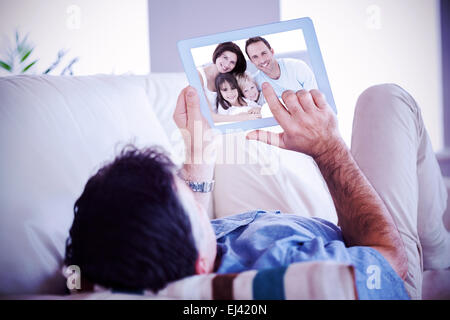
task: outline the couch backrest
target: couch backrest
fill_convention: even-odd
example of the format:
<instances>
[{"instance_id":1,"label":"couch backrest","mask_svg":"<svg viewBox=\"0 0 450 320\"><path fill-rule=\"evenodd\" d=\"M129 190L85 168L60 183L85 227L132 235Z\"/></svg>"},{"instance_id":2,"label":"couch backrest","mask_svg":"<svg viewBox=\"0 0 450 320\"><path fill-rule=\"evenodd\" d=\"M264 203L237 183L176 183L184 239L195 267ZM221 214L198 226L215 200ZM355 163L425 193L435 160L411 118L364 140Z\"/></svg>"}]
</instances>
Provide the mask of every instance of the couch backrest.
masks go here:
<instances>
[{"instance_id":1,"label":"couch backrest","mask_svg":"<svg viewBox=\"0 0 450 320\"><path fill-rule=\"evenodd\" d=\"M171 151L171 143L167 135L175 127L171 118L165 120L166 128L162 127L159 119L153 111L148 90L155 90L155 76L117 76L100 75L81 77L27 76L0 77L0 290L0 294L49 293L62 293L66 284L61 272L66 240L73 217L73 204L81 193L88 178L92 175L107 161L112 160L124 145L130 142L140 147L158 144ZM161 102L167 110L159 110L160 117L167 118L175 106L176 96L168 95L167 99ZM183 87L186 78L177 75L178 85L172 81L173 86Z\"/></svg>"}]
</instances>

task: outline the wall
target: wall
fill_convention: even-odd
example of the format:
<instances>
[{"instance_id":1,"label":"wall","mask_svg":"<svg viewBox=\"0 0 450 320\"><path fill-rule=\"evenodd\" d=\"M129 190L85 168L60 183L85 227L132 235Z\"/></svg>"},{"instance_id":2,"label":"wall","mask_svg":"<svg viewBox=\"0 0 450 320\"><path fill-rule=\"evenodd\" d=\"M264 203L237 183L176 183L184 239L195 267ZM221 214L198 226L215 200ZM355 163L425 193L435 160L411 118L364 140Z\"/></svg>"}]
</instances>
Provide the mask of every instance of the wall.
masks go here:
<instances>
[{"instance_id":1,"label":"wall","mask_svg":"<svg viewBox=\"0 0 450 320\"><path fill-rule=\"evenodd\" d=\"M339 112L340 126L346 142L350 141L354 105L359 94L368 86L383 82L396 82L410 91L422 107L424 119L436 151L443 148L443 127L441 62L438 0L279 0L232 0L225 2L214 0L185 1L181 0L135 0L131 1L113 0L17 0L13 1L0 1L0 55L5 52L6 36L12 37L16 26L23 33L27 33L36 46L34 57L40 59L34 71L40 73L53 62L59 49L70 49L66 59L80 57L73 69L76 75L103 73L129 73L144 74L150 71L155 72L183 72L176 47L176 42L181 39L278 21L308 16L313 19L333 92Z\"/></svg>"},{"instance_id":2,"label":"wall","mask_svg":"<svg viewBox=\"0 0 450 320\"><path fill-rule=\"evenodd\" d=\"M446 0L440 0L441 24L442 55L442 81L444 90L443 91L443 110L444 138L445 150L438 154L437 156L442 172L445 176L450 177L450 1Z\"/></svg>"},{"instance_id":3,"label":"wall","mask_svg":"<svg viewBox=\"0 0 450 320\"><path fill-rule=\"evenodd\" d=\"M441 8L441 29L442 51L443 86L444 90L444 113L445 145L447 149L450 149L450 2L447 0L440 0Z\"/></svg>"},{"instance_id":4,"label":"wall","mask_svg":"<svg viewBox=\"0 0 450 320\"><path fill-rule=\"evenodd\" d=\"M285 20L307 16L311 17L315 25L316 31L335 100L339 112L340 128L346 141L350 141L354 107L358 95L369 86L380 83L397 83L406 89L415 97L422 109L424 120L432 141L435 151L442 149L443 143L441 61L439 15L439 5L437 0L313 0L280 0L281 19Z\"/></svg>"},{"instance_id":5,"label":"wall","mask_svg":"<svg viewBox=\"0 0 450 320\"><path fill-rule=\"evenodd\" d=\"M279 21L279 0L229 0L225 1L215 0L197 0L193 1L179 0L149 0L148 4L149 16L149 31L151 47L151 72L184 72L176 46L177 41L184 39L238 29L246 27Z\"/></svg>"},{"instance_id":6,"label":"wall","mask_svg":"<svg viewBox=\"0 0 450 320\"><path fill-rule=\"evenodd\" d=\"M83 75L99 73L116 74L128 73L145 74L149 72L149 49L147 0L124 1L120 0L21 0L7 1L1 0L0 5L0 56L5 50L8 37L12 39L16 27L23 34L29 33L29 39L35 44L34 58L40 58L33 71L39 73L45 70L56 58L58 50L65 48L70 50L62 64L68 63L72 58L79 57L79 61L73 67L74 75Z\"/></svg>"}]
</instances>

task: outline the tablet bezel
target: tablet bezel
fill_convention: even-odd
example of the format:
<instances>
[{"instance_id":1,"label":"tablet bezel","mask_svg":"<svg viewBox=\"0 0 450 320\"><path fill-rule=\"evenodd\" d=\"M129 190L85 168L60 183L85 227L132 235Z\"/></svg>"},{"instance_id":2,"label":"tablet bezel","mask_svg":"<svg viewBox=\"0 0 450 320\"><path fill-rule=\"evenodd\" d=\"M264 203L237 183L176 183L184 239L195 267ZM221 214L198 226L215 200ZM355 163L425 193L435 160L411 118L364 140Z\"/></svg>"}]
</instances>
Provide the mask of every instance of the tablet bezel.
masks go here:
<instances>
[{"instance_id":1,"label":"tablet bezel","mask_svg":"<svg viewBox=\"0 0 450 320\"><path fill-rule=\"evenodd\" d=\"M319 90L326 96L327 101L336 114L337 111L320 49L312 20L308 17L251 27L194 38L182 40L177 43L179 53L189 84L195 88L199 93L201 112L207 120L211 127L224 133L239 130L249 130L279 125L273 117L229 123L225 124L215 123L212 118L210 109L207 102L194 61L192 54L191 49L201 47L217 44L229 41L235 41L258 36L264 37L266 35L300 29L302 30L313 73L314 73Z\"/></svg>"}]
</instances>

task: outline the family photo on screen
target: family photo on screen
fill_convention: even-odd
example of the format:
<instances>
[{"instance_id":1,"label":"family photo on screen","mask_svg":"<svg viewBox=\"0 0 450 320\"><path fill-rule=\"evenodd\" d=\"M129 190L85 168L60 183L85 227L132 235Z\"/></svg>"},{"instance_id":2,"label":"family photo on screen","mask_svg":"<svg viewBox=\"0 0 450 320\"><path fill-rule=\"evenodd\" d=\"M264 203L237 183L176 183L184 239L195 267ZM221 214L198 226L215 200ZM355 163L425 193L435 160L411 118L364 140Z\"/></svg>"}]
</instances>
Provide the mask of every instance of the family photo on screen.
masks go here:
<instances>
[{"instance_id":1,"label":"family photo on screen","mask_svg":"<svg viewBox=\"0 0 450 320\"><path fill-rule=\"evenodd\" d=\"M295 52L290 55L276 55L276 48L273 48L266 38L258 36L247 39L243 48L233 42L224 42L217 45L212 55L212 61L197 67L198 72L205 96L211 111L214 122L232 122L261 119L272 116L261 90L261 85L267 81L275 91L279 98L285 90L291 90L295 92L302 89L309 90L318 88L314 74L309 65L303 60L307 60L307 54L304 59L298 58Z\"/></svg>"}]
</instances>

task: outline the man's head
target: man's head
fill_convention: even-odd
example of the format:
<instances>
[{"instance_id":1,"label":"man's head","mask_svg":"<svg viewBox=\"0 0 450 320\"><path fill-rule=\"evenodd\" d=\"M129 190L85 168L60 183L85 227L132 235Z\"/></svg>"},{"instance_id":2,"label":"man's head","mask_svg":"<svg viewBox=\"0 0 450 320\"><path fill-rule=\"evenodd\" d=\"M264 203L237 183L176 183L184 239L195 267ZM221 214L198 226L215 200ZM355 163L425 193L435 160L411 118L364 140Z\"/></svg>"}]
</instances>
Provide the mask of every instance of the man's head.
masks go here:
<instances>
[{"instance_id":1,"label":"man's head","mask_svg":"<svg viewBox=\"0 0 450 320\"><path fill-rule=\"evenodd\" d=\"M274 51L267 40L261 37L254 37L247 40L245 48L247 55L252 63L261 71L267 74L271 74L277 67L277 62L274 56Z\"/></svg>"},{"instance_id":2,"label":"man's head","mask_svg":"<svg viewBox=\"0 0 450 320\"><path fill-rule=\"evenodd\" d=\"M175 166L165 154L156 148L149 148L141 151L133 147L126 147L113 162L105 166L89 179L82 194L76 202L74 208L75 216L66 245L65 265L78 265L83 275L87 280L106 287L125 290L149 289L156 291L164 287L167 283L190 275L212 271L215 254L215 240L212 229L206 214L196 203L191 191L175 173Z\"/></svg>"}]
</instances>

